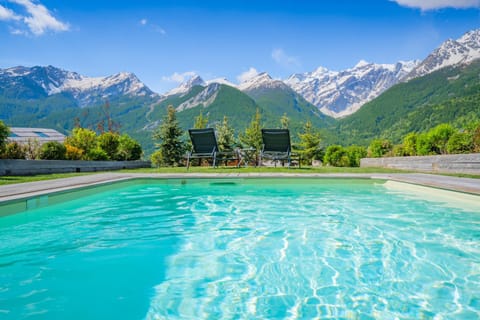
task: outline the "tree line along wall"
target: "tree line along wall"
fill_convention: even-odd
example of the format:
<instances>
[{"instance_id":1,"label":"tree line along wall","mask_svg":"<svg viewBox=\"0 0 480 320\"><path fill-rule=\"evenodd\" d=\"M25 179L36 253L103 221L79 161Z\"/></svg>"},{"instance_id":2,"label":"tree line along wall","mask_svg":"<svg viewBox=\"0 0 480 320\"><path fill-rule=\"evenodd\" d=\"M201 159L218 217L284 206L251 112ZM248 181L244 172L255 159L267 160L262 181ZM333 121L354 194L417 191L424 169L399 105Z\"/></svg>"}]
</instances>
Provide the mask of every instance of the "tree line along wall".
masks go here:
<instances>
[{"instance_id":1,"label":"tree line along wall","mask_svg":"<svg viewBox=\"0 0 480 320\"><path fill-rule=\"evenodd\" d=\"M398 169L434 173L448 173L471 174L480 175L480 153L474 153L472 154L437 155L427 156L390 157L378 158L363 158L360 162L360 167L372 167Z\"/></svg>"}]
</instances>

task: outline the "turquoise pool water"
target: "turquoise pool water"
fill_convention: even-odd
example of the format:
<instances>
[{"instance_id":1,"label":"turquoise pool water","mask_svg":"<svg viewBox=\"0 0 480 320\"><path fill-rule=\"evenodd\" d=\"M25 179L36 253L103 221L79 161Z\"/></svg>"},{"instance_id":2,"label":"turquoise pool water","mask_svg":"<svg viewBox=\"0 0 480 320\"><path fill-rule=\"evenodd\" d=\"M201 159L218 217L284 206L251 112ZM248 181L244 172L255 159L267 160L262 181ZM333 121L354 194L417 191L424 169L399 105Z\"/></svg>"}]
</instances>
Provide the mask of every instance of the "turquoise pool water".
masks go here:
<instances>
[{"instance_id":1,"label":"turquoise pool water","mask_svg":"<svg viewBox=\"0 0 480 320\"><path fill-rule=\"evenodd\" d=\"M38 208L0 218L0 319L353 319L478 319L480 315L480 201L476 198L465 201L453 192L444 197L438 190L411 190L406 186L367 180L246 179L232 180L145 180L109 187L77 198L78 194L69 194L69 201L48 205L50 199L43 197Z\"/></svg>"}]
</instances>

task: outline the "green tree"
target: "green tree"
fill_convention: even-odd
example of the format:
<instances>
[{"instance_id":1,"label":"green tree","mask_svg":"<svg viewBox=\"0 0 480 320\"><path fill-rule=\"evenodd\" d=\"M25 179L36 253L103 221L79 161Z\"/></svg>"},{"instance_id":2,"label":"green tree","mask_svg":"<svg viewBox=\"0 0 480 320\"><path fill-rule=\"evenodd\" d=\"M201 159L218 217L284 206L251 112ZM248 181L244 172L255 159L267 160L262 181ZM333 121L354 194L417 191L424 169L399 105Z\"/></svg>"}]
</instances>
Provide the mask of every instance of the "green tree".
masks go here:
<instances>
[{"instance_id":1,"label":"green tree","mask_svg":"<svg viewBox=\"0 0 480 320\"><path fill-rule=\"evenodd\" d=\"M286 113L284 113L280 120L281 124L281 128L283 129L287 129L289 128L290 120Z\"/></svg>"},{"instance_id":2,"label":"green tree","mask_svg":"<svg viewBox=\"0 0 480 320\"><path fill-rule=\"evenodd\" d=\"M411 132L406 135L403 140L403 149L406 156L413 156L417 155L417 140L418 134L414 132Z\"/></svg>"},{"instance_id":3,"label":"green tree","mask_svg":"<svg viewBox=\"0 0 480 320\"><path fill-rule=\"evenodd\" d=\"M98 146L98 147L106 153L109 160L114 160L117 158L119 145L120 145L120 137L117 133L109 132L104 132L97 138Z\"/></svg>"},{"instance_id":4,"label":"green tree","mask_svg":"<svg viewBox=\"0 0 480 320\"><path fill-rule=\"evenodd\" d=\"M321 160L323 156L323 151L320 145L321 139L320 133L314 129L311 122L307 120L303 128L303 132L298 134L300 139L300 143L299 144L301 156L302 160L305 160L308 164L312 164L312 160Z\"/></svg>"},{"instance_id":5,"label":"green tree","mask_svg":"<svg viewBox=\"0 0 480 320\"><path fill-rule=\"evenodd\" d=\"M367 151L366 147L353 145L348 147L345 150L348 156L349 160L349 166L352 167L359 167L360 165L360 161L361 159L366 157L367 155Z\"/></svg>"},{"instance_id":6,"label":"green tree","mask_svg":"<svg viewBox=\"0 0 480 320\"><path fill-rule=\"evenodd\" d=\"M176 118L176 112L173 106L169 105L168 108L168 112L164 119L162 124L157 128L153 135L154 140L160 141L155 145L158 149L156 153L156 157L159 158L158 164L164 166L179 166L183 157L185 149L184 143L181 139L183 133Z\"/></svg>"},{"instance_id":7,"label":"green tree","mask_svg":"<svg viewBox=\"0 0 480 320\"><path fill-rule=\"evenodd\" d=\"M409 155L405 149L404 145L402 144L398 144L400 145L394 145L392 150L392 154L394 157L398 157L409 156Z\"/></svg>"},{"instance_id":8,"label":"green tree","mask_svg":"<svg viewBox=\"0 0 480 320\"><path fill-rule=\"evenodd\" d=\"M447 144L450 138L456 131L451 124L444 123L437 126L431 129L428 133L428 138L430 141L432 148L432 152L439 154L447 154Z\"/></svg>"},{"instance_id":9,"label":"green tree","mask_svg":"<svg viewBox=\"0 0 480 320\"><path fill-rule=\"evenodd\" d=\"M473 148L473 152L480 152L480 123L479 123L476 128L472 129L472 134Z\"/></svg>"},{"instance_id":10,"label":"green tree","mask_svg":"<svg viewBox=\"0 0 480 320\"><path fill-rule=\"evenodd\" d=\"M368 148L368 157L376 158L381 157L382 157L387 154L391 151L393 146L392 145L390 141L385 139L374 139L371 143Z\"/></svg>"},{"instance_id":11,"label":"green tree","mask_svg":"<svg viewBox=\"0 0 480 320\"><path fill-rule=\"evenodd\" d=\"M96 147L96 148L89 150L88 154L87 156L88 160L97 161L104 161L109 160L109 158L107 154L104 150L99 147Z\"/></svg>"},{"instance_id":12,"label":"green tree","mask_svg":"<svg viewBox=\"0 0 480 320\"><path fill-rule=\"evenodd\" d=\"M82 160L91 160L88 155L91 155L90 151L97 148L97 137L96 133L92 130L78 127L73 129L71 136L67 137L65 143L69 145L77 148L83 151Z\"/></svg>"},{"instance_id":13,"label":"green tree","mask_svg":"<svg viewBox=\"0 0 480 320\"><path fill-rule=\"evenodd\" d=\"M422 156L434 154L433 149L433 147L429 136L428 133L422 133L417 135L416 144L416 154Z\"/></svg>"},{"instance_id":14,"label":"green tree","mask_svg":"<svg viewBox=\"0 0 480 320\"><path fill-rule=\"evenodd\" d=\"M192 127L195 129L202 129L207 128L208 121L208 117L204 117L202 111L200 111L200 114L196 117L195 118L194 126Z\"/></svg>"},{"instance_id":15,"label":"green tree","mask_svg":"<svg viewBox=\"0 0 480 320\"><path fill-rule=\"evenodd\" d=\"M119 137L119 144L115 158L115 159L125 161L132 161L141 159L143 152L142 148L139 142L135 140L128 135L124 134Z\"/></svg>"},{"instance_id":16,"label":"green tree","mask_svg":"<svg viewBox=\"0 0 480 320\"><path fill-rule=\"evenodd\" d=\"M44 143L41 147L39 155L40 159L49 160L62 160L66 159L66 149L65 145L56 141L52 141Z\"/></svg>"},{"instance_id":17,"label":"green tree","mask_svg":"<svg viewBox=\"0 0 480 320\"><path fill-rule=\"evenodd\" d=\"M0 120L0 155L4 150L6 145L7 139L9 135L9 128L5 125L3 121Z\"/></svg>"},{"instance_id":18,"label":"green tree","mask_svg":"<svg viewBox=\"0 0 480 320\"><path fill-rule=\"evenodd\" d=\"M449 139L447 143L446 149L449 154L462 154L469 153L473 152L474 147L473 142L473 138L472 134L465 132L455 132Z\"/></svg>"},{"instance_id":19,"label":"green tree","mask_svg":"<svg viewBox=\"0 0 480 320\"><path fill-rule=\"evenodd\" d=\"M261 114L258 108L249 126L245 130L245 134L240 134L239 138L242 145L246 147L254 148L257 150L257 154L261 150L263 142L262 143L262 138L261 127L262 129Z\"/></svg>"},{"instance_id":20,"label":"green tree","mask_svg":"<svg viewBox=\"0 0 480 320\"><path fill-rule=\"evenodd\" d=\"M324 163L330 165L338 167L349 167L350 165L350 159L346 149L339 145L332 145L328 147L327 147L324 158Z\"/></svg>"},{"instance_id":21,"label":"green tree","mask_svg":"<svg viewBox=\"0 0 480 320\"><path fill-rule=\"evenodd\" d=\"M3 158L8 159L25 159L25 151L21 144L20 144L16 142L11 142L7 144L6 143L3 154Z\"/></svg>"},{"instance_id":22,"label":"green tree","mask_svg":"<svg viewBox=\"0 0 480 320\"><path fill-rule=\"evenodd\" d=\"M220 151L232 151L234 148L236 143L234 135L234 129L229 125L227 116L224 116L221 126L220 124L216 124L217 141Z\"/></svg>"}]
</instances>

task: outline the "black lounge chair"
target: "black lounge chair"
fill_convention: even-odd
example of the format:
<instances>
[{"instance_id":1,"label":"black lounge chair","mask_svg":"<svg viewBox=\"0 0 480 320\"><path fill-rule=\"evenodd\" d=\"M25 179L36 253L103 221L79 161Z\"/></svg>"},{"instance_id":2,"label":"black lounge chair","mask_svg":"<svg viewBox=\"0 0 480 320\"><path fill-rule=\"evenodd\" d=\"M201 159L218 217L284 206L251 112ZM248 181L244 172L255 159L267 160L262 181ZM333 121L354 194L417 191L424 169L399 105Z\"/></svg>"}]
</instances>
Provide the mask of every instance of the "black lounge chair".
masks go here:
<instances>
[{"instance_id":1,"label":"black lounge chair","mask_svg":"<svg viewBox=\"0 0 480 320\"><path fill-rule=\"evenodd\" d=\"M289 168L293 160L297 160L300 168L300 159L298 155L292 153L291 146L289 131L288 129L261 129L262 135L263 147L260 156L261 162L263 162L263 159L269 159L274 161L276 167L277 161L282 161L282 166L286 160L288 166Z\"/></svg>"},{"instance_id":2,"label":"black lounge chair","mask_svg":"<svg viewBox=\"0 0 480 320\"><path fill-rule=\"evenodd\" d=\"M223 152L219 151L219 150L214 130L213 128L208 128L204 129L188 129L189 134L192 144L192 151L188 152L187 157L187 170L190 165L191 159L211 159L213 168L217 165L217 161L222 160L220 161L239 160L238 155L235 151L227 152Z\"/></svg>"}]
</instances>

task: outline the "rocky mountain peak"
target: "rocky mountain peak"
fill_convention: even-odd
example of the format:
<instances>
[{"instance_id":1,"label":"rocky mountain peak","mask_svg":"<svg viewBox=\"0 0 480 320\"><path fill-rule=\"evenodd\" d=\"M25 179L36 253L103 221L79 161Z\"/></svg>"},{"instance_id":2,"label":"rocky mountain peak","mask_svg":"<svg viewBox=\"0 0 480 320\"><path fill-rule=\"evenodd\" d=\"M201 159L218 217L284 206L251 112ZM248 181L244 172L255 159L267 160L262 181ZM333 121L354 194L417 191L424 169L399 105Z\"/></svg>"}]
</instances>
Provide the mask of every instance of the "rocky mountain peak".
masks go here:
<instances>
[{"instance_id":1,"label":"rocky mountain peak","mask_svg":"<svg viewBox=\"0 0 480 320\"><path fill-rule=\"evenodd\" d=\"M285 83L311 103L317 107L324 113L333 117L342 117L353 113L359 109L362 105L376 97L395 84L417 64L414 62L399 62L395 64L378 64L370 63L364 60L360 60L354 67L341 71L331 71L322 67L317 68L315 71L302 74L295 74L288 78Z\"/></svg>"},{"instance_id":2,"label":"rocky mountain peak","mask_svg":"<svg viewBox=\"0 0 480 320\"><path fill-rule=\"evenodd\" d=\"M194 75L191 77L186 81L182 83L177 87L171 90L165 94L165 96L169 96L173 95L182 94L189 92L194 86L205 86L207 85L205 81L198 75Z\"/></svg>"},{"instance_id":3,"label":"rocky mountain peak","mask_svg":"<svg viewBox=\"0 0 480 320\"><path fill-rule=\"evenodd\" d=\"M449 39L444 42L437 48L413 70L401 80L403 81L407 81L417 77L423 76L445 67L463 65L468 64L475 60L480 59L480 29L476 29L468 32L458 39L457 40Z\"/></svg>"},{"instance_id":4,"label":"rocky mountain peak","mask_svg":"<svg viewBox=\"0 0 480 320\"><path fill-rule=\"evenodd\" d=\"M268 73L262 72L251 78L241 83L238 87L239 90L246 92L258 89L265 88L283 88L287 87L288 88L284 82L280 80L276 80L271 77Z\"/></svg>"}]
</instances>

